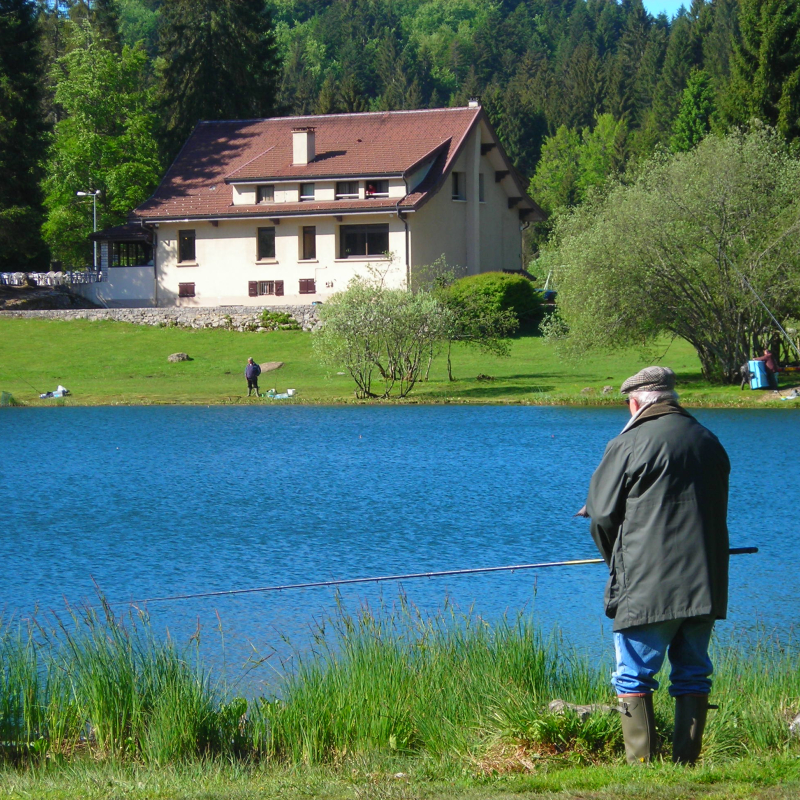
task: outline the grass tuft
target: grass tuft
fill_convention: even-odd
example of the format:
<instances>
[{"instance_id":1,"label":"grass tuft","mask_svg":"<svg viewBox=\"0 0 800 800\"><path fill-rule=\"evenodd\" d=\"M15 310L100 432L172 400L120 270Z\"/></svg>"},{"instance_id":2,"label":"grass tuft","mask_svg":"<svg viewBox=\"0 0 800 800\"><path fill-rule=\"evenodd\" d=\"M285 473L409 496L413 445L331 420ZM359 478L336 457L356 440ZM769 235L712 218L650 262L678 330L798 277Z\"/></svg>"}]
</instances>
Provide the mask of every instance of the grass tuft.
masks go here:
<instances>
[{"instance_id":1,"label":"grass tuft","mask_svg":"<svg viewBox=\"0 0 800 800\"><path fill-rule=\"evenodd\" d=\"M547 707L556 698L575 704L615 703L608 680L608 664L594 665L555 635L546 637L524 616L492 624L450 609L425 617L401 595L393 606L351 614L343 607L316 629L311 652L296 652L291 667L268 696L250 700L234 695L202 666L197 635L186 648L154 638L145 614L115 617L108 606L76 612L50 625L6 626L0 631L0 757L13 766L68 765L86 758L123 764L188 765L219 760L233 764L268 763L316 768L384 758L413 759L485 775L527 772L540 767L619 763L623 750L619 722L614 712L598 711L583 719L573 712L554 714ZM761 635L716 648L713 701L721 707L709 714L703 759L712 764L746 757L798 756L800 749L787 724L800 707L800 669L795 646ZM657 729L663 741L662 756L669 761L673 703L663 689L655 697Z\"/></svg>"}]
</instances>

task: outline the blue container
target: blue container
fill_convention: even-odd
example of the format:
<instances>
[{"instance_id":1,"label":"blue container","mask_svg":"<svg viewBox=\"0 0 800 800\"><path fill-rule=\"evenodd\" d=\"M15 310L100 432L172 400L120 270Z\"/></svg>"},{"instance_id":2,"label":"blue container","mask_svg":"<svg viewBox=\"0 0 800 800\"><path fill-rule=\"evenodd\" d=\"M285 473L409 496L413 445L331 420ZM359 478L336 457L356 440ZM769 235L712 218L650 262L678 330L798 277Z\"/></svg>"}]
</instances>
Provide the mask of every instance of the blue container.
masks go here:
<instances>
[{"instance_id":1,"label":"blue container","mask_svg":"<svg viewBox=\"0 0 800 800\"><path fill-rule=\"evenodd\" d=\"M769 384L765 364L761 361L748 361L748 367L752 376L750 382L750 389L769 389Z\"/></svg>"}]
</instances>

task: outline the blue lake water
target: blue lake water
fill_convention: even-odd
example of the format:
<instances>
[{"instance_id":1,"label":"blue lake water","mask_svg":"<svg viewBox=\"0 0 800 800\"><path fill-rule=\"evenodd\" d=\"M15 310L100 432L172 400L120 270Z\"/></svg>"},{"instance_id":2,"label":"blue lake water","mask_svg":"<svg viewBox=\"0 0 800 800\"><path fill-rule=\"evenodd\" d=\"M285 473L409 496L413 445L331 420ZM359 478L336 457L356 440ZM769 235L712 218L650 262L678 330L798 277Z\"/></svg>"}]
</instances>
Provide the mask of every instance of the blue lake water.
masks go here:
<instances>
[{"instance_id":1,"label":"blue lake water","mask_svg":"<svg viewBox=\"0 0 800 800\"><path fill-rule=\"evenodd\" d=\"M520 407L191 407L2 409L0 417L0 609L7 620L64 608L64 603L96 602L93 579L111 602L148 597L341 578L592 557L597 556L585 521L573 519L607 441L625 425L627 410ZM730 619L719 626L720 635L758 625L788 634L798 617L797 578L800 549L794 510L800 507L800 468L797 461L800 415L791 412L707 410L695 415L719 436L732 458L730 521L731 545L758 545L761 554L732 558ZM608 652L610 627L602 612L603 566L407 581L402 587L410 601L429 613L449 602L491 620L521 610L535 614L545 629L557 626L569 642L593 654ZM302 647L314 623L335 608L333 589L310 590L150 604L153 627L185 642L200 622L211 662L219 658L218 626L224 631L226 664L235 673L251 654L286 653L285 636ZM341 592L347 607L394 601L398 585L348 587ZM270 665L254 673L251 680L270 680Z\"/></svg>"}]
</instances>

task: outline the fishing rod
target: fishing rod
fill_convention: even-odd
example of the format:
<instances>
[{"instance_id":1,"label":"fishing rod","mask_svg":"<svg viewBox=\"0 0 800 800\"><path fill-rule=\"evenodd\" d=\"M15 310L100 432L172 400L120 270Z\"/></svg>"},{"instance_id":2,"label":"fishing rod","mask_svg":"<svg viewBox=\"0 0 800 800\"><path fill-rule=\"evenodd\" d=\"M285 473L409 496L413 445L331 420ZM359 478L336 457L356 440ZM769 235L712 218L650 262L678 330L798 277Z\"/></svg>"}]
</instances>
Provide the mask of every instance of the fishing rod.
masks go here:
<instances>
[{"instance_id":1,"label":"fishing rod","mask_svg":"<svg viewBox=\"0 0 800 800\"><path fill-rule=\"evenodd\" d=\"M108 605L119 605L126 604L136 606L151 603L247 594L350 585L357 584L464 575L559 567L584 565L605 563L600 558L574 560L465 569L461 569L393 575L344 579L238 589L146 598L134 601L120 601ZM758 552L758 547L729 548L730 555L754 554Z\"/></svg>"},{"instance_id":2,"label":"fishing rod","mask_svg":"<svg viewBox=\"0 0 800 800\"><path fill-rule=\"evenodd\" d=\"M20 379L33 389L36 393L40 395L42 394L39 389L36 388L31 382L24 378Z\"/></svg>"},{"instance_id":3,"label":"fishing rod","mask_svg":"<svg viewBox=\"0 0 800 800\"><path fill-rule=\"evenodd\" d=\"M730 258L725 253L725 257L730 267L738 275L745 285L752 293L781 332L788 343L800 358L800 350L780 323L761 297L756 291L745 275L735 267Z\"/></svg>"}]
</instances>

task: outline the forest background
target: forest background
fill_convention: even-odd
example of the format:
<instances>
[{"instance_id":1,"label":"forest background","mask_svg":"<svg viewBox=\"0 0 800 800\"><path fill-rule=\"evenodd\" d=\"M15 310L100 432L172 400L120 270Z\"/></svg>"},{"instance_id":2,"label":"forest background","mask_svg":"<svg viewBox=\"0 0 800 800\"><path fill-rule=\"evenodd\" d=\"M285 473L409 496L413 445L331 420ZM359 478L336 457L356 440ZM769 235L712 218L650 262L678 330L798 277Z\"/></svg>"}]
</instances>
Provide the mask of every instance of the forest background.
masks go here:
<instances>
[{"instance_id":1,"label":"forest background","mask_svg":"<svg viewBox=\"0 0 800 800\"><path fill-rule=\"evenodd\" d=\"M673 17L650 14L639 0L234 0L0 0L0 270L42 268L53 258L75 266L91 262L87 235L92 229L92 201L75 193L98 189L98 228L124 222L129 211L150 195L197 120L459 106L478 95L512 161L529 182L531 195L549 213L577 205L606 180L630 174L658 148L689 150L711 131L724 132L757 118L773 126L790 142L800 134L800 0L692 0ZM550 233L547 222L527 232L527 256L532 258Z\"/></svg>"}]
</instances>

